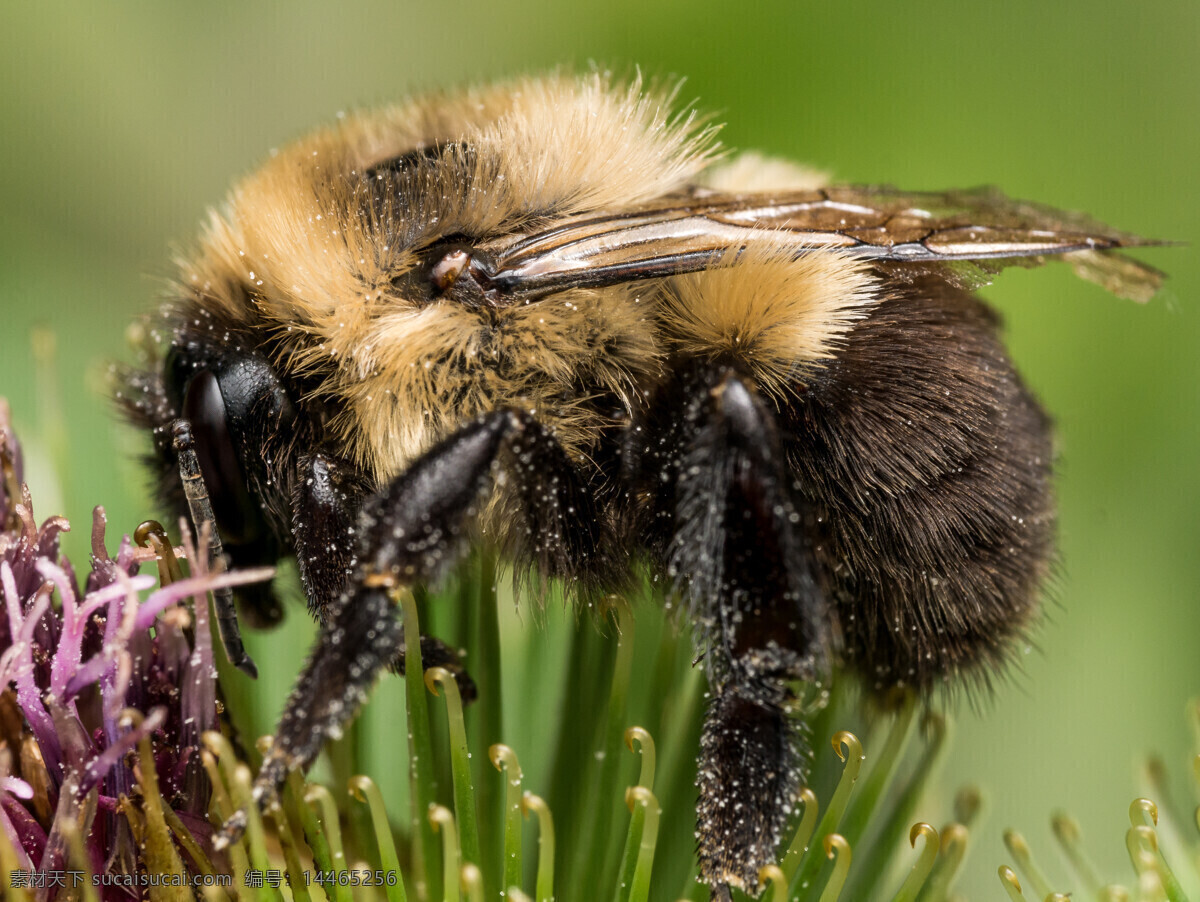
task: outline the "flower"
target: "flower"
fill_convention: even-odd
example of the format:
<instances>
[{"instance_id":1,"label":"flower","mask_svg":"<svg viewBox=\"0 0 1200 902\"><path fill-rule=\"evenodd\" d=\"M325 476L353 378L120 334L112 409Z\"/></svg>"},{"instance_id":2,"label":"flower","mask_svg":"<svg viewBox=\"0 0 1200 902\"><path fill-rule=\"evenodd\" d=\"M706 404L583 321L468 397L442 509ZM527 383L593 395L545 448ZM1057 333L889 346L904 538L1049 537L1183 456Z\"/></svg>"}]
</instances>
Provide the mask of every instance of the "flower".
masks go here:
<instances>
[{"instance_id":1,"label":"flower","mask_svg":"<svg viewBox=\"0 0 1200 902\"><path fill-rule=\"evenodd\" d=\"M171 548L158 524L144 524L137 534L154 547L140 548L125 536L114 559L106 550L104 511L97 507L93 518L91 568L81 590L74 568L60 553L60 535L70 527L62 517L51 517L38 526L28 488L22 483L22 455L4 403L0 398L0 664L0 858L12 875L67 871L127 877L102 885L104 899L139 898L134 876L164 865L182 874L207 867L209 781L198 754L201 735L218 726L206 593L214 588L262 579L270 572L210 573L185 536L182 548ZM156 560L167 577L156 590L154 577L138 573L141 564ZM177 554L191 562L191 576L178 577Z\"/></svg>"},{"instance_id":2,"label":"flower","mask_svg":"<svg viewBox=\"0 0 1200 902\"><path fill-rule=\"evenodd\" d=\"M80 875L102 900L128 900L146 894L185 899L196 887L221 886L245 902L312 898L319 890L339 900L488 898L591 899L707 898L709 889L696 884L692 836L699 732L705 700L703 678L691 661L689 638L655 605L642 606L635 621L628 600L613 598L594 619L546 606L540 631L499 615L495 556L478 552L444 592L398 596L406 637L418 637L422 620L461 644L479 682L480 700L465 712L453 676L438 668L421 671L419 641L407 644L406 694L408 787L386 806L379 785L358 771L370 744L356 727L332 749L336 792L292 774L279 809L262 818L250 803L252 748L236 750L221 730L206 592L267 577L271 571L212 572L187 535L175 549L157 523L147 521L109 556L102 509L93 519L91 569L82 586L58 546L67 521L56 517L37 525L6 407L0 404L0 858L15 899L54 876ZM760 892L769 900L897 899L937 902L948 899L981 804L976 790L960 792L949 824L913 823L948 742L945 720L926 714L922 731L917 700L908 695L864 723L866 744L841 727L860 717L853 691L842 680L802 701L817 744L808 785L795 804L793 833L777 864L762 870ZM219 855L212 848L214 827L241 809L248 820L244 838ZM1151 869L1145 824L1136 835L1145 869ZM138 573L154 561L160 578ZM506 724L518 734L501 745Z\"/></svg>"}]
</instances>

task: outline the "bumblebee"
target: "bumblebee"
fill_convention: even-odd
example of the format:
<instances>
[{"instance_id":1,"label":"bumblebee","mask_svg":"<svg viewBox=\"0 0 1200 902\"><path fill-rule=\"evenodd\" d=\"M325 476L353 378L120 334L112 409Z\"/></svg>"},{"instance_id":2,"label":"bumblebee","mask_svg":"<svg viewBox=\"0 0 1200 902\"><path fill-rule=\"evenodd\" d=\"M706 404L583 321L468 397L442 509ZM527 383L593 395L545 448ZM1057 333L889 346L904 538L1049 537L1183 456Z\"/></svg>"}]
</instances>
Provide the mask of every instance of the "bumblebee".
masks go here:
<instances>
[{"instance_id":1,"label":"bumblebee","mask_svg":"<svg viewBox=\"0 0 1200 902\"><path fill-rule=\"evenodd\" d=\"M396 592L439 580L473 542L494 545L515 567L561 581L580 603L649 570L685 611L711 691L699 755L698 850L701 877L723 896L731 885L754 893L804 779L805 757L794 702L797 682L824 678L836 663L877 691L990 681L1033 620L1055 541L1050 423L1003 349L996 315L970 292L1004 265L1060 260L1119 294L1147 299L1161 276L1113 250L1150 243L1076 215L979 190L911 194L888 187L829 187L820 173L755 155L723 156L707 119L673 109L673 94L596 74L528 80L415 100L374 114L350 116L274 155L212 214L164 312L166 352L152 369L126 372L119 397L133 420L153 433L161 499L179 511L205 501L233 565L263 564L293 554L320 634L291 694L254 788L257 802L270 805L289 770L306 767L356 710L382 667L404 667ZM268 589L242 596L242 615L269 622L280 615ZM227 601L219 618L232 661L251 671ZM426 664L457 665L454 652L423 636Z\"/></svg>"}]
</instances>

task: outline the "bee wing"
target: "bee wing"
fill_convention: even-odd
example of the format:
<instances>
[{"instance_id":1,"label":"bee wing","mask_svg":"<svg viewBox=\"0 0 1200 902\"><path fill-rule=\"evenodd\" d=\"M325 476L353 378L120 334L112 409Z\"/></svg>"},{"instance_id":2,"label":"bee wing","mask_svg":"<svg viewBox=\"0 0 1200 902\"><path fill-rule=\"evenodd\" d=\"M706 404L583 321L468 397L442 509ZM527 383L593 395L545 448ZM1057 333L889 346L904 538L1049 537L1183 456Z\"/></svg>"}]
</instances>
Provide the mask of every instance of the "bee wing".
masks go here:
<instances>
[{"instance_id":1,"label":"bee wing","mask_svg":"<svg viewBox=\"0 0 1200 902\"><path fill-rule=\"evenodd\" d=\"M701 189L641 207L610 214L579 216L536 234L507 239L488 248L492 259L483 274L494 289L506 294L536 295L571 287L603 285L699 271L717 263L730 252L766 239L776 246L794 245L796 254L831 252L874 261L891 271L940 269L975 263L979 273L989 273L1008 263L1038 265L1049 255L1060 255L1074 266L1077 273L1122 296L1146 301L1160 286L1163 274L1135 260L1107 253L1113 249L1161 244L1116 230L1081 215L1009 198L992 188L938 192L902 192L887 186L842 186L777 194L730 195Z\"/></svg>"}]
</instances>

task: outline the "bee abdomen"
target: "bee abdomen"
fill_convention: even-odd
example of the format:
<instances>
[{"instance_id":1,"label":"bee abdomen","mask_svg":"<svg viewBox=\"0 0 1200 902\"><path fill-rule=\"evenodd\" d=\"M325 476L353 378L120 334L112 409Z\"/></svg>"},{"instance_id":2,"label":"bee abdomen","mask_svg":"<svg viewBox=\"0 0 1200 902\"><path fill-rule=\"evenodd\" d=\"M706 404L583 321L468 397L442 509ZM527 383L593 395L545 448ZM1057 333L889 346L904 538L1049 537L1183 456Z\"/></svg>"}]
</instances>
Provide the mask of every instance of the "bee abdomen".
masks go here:
<instances>
[{"instance_id":1,"label":"bee abdomen","mask_svg":"<svg viewBox=\"0 0 1200 902\"><path fill-rule=\"evenodd\" d=\"M802 491L813 513L809 525L818 571L837 612L844 641L844 657L875 691L899 684L925 689L959 674L987 683L1037 613L1039 592L1053 556L1054 504L1050 485L1052 457L1049 421L1012 366L998 338L996 317L974 297L931 279L886 302L851 333L843 352L790 410L789 452Z\"/></svg>"}]
</instances>

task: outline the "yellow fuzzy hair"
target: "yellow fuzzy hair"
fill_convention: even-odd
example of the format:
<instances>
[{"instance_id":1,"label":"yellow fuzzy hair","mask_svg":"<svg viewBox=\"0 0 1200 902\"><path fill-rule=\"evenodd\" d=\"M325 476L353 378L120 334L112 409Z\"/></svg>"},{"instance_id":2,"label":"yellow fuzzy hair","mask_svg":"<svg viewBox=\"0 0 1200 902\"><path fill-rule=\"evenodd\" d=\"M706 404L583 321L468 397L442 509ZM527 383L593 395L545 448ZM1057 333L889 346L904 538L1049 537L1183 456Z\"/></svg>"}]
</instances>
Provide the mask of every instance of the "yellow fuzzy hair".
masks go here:
<instances>
[{"instance_id":1,"label":"yellow fuzzy hair","mask_svg":"<svg viewBox=\"0 0 1200 902\"><path fill-rule=\"evenodd\" d=\"M717 191L742 192L772 192L814 190L825 186L829 180L828 174L820 170L790 161L768 156L752 151L748 151L712 166L703 174L700 181L704 186Z\"/></svg>"},{"instance_id":2,"label":"yellow fuzzy hair","mask_svg":"<svg viewBox=\"0 0 1200 902\"><path fill-rule=\"evenodd\" d=\"M832 357L855 322L867 316L879 299L878 280L864 263L824 251L794 258L794 250L767 241L737 254L730 252L722 265L708 271L670 279L659 313L665 338L675 347L687 353L737 359L747 367L762 390L779 398L817 362Z\"/></svg>"},{"instance_id":3,"label":"yellow fuzzy hair","mask_svg":"<svg viewBox=\"0 0 1200 902\"><path fill-rule=\"evenodd\" d=\"M618 87L601 74L530 80L452 95L428 97L378 113L352 116L283 150L235 188L224 211L212 214L198 254L183 266L187 290L200 305L233 320L255 323L277 335L276 363L319 384L314 393L340 412L333 423L352 459L381 481L395 475L432 442L476 413L501 404L537 408L571 453L585 453L600 425L584 413L586 398L556 402L585 376L601 389L625 399L634 380L655 368L660 354L647 309L652 286L565 293L529 308L514 308L489 318L445 301L420 307L396 288L396 277L419 263L413 251L447 234L494 235L579 211L625 208L692 184L714 155L713 130L689 115L673 114L668 93L645 90L640 81ZM435 150L446 184L426 185L416 209L364 203L362 174L387 159L427 146ZM384 235L407 236L389 245Z\"/></svg>"}]
</instances>

